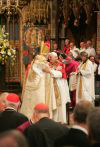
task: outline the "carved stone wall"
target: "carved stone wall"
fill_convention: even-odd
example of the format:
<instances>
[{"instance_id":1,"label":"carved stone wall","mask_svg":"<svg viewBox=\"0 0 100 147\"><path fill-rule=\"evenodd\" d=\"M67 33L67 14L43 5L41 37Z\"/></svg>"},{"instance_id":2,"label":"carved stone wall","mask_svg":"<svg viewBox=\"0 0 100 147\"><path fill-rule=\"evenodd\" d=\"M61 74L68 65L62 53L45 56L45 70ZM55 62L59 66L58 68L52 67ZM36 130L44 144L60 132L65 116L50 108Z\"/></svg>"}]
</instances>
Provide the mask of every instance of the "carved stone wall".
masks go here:
<instances>
[{"instance_id":1,"label":"carved stone wall","mask_svg":"<svg viewBox=\"0 0 100 147\"><path fill-rule=\"evenodd\" d=\"M96 51L99 55L100 53L100 12L98 12L97 15L97 49Z\"/></svg>"},{"instance_id":2,"label":"carved stone wall","mask_svg":"<svg viewBox=\"0 0 100 147\"><path fill-rule=\"evenodd\" d=\"M94 6L96 5L91 5L90 0L85 1L87 0L80 1L84 3L82 3L78 4L79 1L75 0L60 0L59 1L61 1L61 6L59 2L58 4L58 0L52 0L47 0L48 5L49 3L49 7L46 9L49 15L49 17L48 18L45 14L45 18L48 19L43 21L45 22L39 21L39 23L38 28L41 28L41 23L47 22L45 24L46 30L48 30L51 40L51 48L52 50L52 45L55 40L61 40L60 42L62 48L63 46L64 39L68 37L70 40L74 38L75 39L74 35L73 34L73 26L75 30L76 29L79 28L79 21L81 20L83 21L81 25L86 26L85 27L83 27L81 26L81 30L84 31L85 31L84 35L84 39L86 36L86 39L92 39L94 40L94 44L97 44L97 52L98 53L100 54L100 13L97 14L97 43L96 42L96 29L95 31L96 23L95 10L97 10ZM17 43L15 43L19 49L17 62L18 62L19 65L16 66L18 78L16 78L16 73L14 73L15 71L11 74L14 74L13 78L18 80L19 81L23 81L23 76L25 72L25 69L23 63L23 32L24 30L23 29L25 25L28 25L28 28L30 28L34 27L33 21L34 23L33 17L29 17L31 14L32 9L33 5L30 10L30 6L29 8L31 0L20 0L19 3L19 5L17 9L17 13L19 14L20 20L19 18L20 27L18 28L20 31L20 36L18 41L18 45ZM39 18L39 20L43 16L39 16L38 15L35 26L38 24L37 21L38 16ZM27 19L26 19L28 15L29 18ZM86 27L87 28L85 30L84 28ZM84 16L84 20L82 19ZM46 1L46 0L43 1L47 2ZM30 15L28 14L29 12L30 14ZM81 32L80 32L81 34L83 33Z\"/></svg>"},{"instance_id":3,"label":"carved stone wall","mask_svg":"<svg viewBox=\"0 0 100 147\"><path fill-rule=\"evenodd\" d=\"M31 2L27 4L29 5L24 6L21 10L22 18L22 28L21 32L22 32L21 40L22 45L21 50L21 60L22 58L21 65L21 80L23 84L23 81L25 73L25 67L32 61L33 55L34 50L38 50L41 45L41 42L44 40L46 35L51 35L51 14L52 2L48 0L43 1L39 0L37 4L37 0L33 0L35 1L29 1ZM36 12L38 13L35 13Z\"/></svg>"},{"instance_id":4,"label":"carved stone wall","mask_svg":"<svg viewBox=\"0 0 100 147\"><path fill-rule=\"evenodd\" d=\"M52 49L53 42L56 40L56 20L57 10L56 12L57 8L57 0L53 0L55 1L51 2L51 51Z\"/></svg>"}]
</instances>

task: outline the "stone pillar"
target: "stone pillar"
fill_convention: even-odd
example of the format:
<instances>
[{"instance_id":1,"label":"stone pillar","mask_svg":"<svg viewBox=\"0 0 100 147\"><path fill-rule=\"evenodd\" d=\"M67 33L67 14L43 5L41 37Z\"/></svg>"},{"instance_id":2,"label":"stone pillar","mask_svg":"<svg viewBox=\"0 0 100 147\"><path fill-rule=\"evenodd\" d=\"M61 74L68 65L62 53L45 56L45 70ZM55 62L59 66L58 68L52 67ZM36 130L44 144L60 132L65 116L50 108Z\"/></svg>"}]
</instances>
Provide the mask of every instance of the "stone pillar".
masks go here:
<instances>
[{"instance_id":1,"label":"stone pillar","mask_svg":"<svg viewBox=\"0 0 100 147\"><path fill-rule=\"evenodd\" d=\"M100 54L100 11L98 12L97 13L97 46L96 50L97 54Z\"/></svg>"},{"instance_id":2,"label":"stone pillar","mask_svg":"<svg viewBox=\"0 0 100 147\"><path fill-rule=\"evenodd\" d=\"M56 12L57 8L57 7L56 3L57 5L57 0L55 0L51 1L51 3L50 8L51 6L50 10L51 8L51 51L52 49L53 40L57 39L56 38L56 16L57 10Z\"/></svg>"}]
</instances>

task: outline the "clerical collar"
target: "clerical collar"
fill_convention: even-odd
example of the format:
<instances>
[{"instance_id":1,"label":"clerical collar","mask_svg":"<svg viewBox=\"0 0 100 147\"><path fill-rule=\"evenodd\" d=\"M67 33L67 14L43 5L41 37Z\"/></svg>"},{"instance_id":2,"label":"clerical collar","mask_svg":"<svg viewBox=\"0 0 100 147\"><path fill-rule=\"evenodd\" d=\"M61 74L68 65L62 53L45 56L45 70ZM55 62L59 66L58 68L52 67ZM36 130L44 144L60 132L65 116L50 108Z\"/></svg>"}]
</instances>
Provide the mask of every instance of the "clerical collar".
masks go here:
<instances>
[{"instance_id":1,"label":"clerical collar","mask_svg":"<svg viewBox=\"0 0 100 147\"><path fill-rule=\"evenodd\" d=\"M4 110L14 111L18 111L16 109L9 106L10 107L8 107Z\"/></svg>"}]
</instances>

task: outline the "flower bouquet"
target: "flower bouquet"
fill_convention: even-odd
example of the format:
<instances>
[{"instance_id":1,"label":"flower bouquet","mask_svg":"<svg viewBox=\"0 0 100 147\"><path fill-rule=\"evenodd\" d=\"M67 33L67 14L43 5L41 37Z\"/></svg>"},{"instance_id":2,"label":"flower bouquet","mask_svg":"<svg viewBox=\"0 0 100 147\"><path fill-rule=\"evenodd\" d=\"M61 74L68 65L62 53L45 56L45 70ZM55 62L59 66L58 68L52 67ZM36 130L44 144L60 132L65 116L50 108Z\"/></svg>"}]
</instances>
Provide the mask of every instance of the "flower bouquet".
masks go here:
<instances>
[{"instance_id":1,"label":"flower bouquet","mask_svg":"<svg viewBox=\"0 0 100 147\"><path fill-rule=\"evenodd\" d=\"M0 62L1 64L5 64L6 62L10 61L10 63L14 64L16 60L16 52L15 48L13 48L9 45L9 41L8 38L9 34L4 32L5 31L0 31Z\"/></svg>"}]
</instances>

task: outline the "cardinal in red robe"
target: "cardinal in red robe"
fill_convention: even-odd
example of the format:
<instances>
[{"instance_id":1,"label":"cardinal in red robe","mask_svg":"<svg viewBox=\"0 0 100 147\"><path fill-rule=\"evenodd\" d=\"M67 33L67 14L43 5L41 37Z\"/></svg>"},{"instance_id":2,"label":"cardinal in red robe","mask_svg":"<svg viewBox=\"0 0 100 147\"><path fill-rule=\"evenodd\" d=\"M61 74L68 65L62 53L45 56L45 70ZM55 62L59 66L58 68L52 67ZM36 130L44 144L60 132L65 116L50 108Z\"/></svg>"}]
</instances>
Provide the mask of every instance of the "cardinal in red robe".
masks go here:
<instances>
[{"instance_id":1,"label":"cardinal in red robe","mask_svg":"<svg viewBox=\"0 0 100 147\"><path fill-rule=\"evenodd\" d=\"M66 60L66 68L65 69L68 76L68 78L70 78L70 74L73 72L76 72L79 65L79 62L76 61L70 57L67 57ZM72 91L70 91L71 103L70 107L71 106L73 109L75 107L76 103L76 90Z\"/></svg>"}]
</instances>

